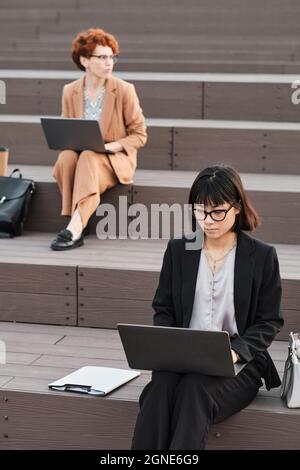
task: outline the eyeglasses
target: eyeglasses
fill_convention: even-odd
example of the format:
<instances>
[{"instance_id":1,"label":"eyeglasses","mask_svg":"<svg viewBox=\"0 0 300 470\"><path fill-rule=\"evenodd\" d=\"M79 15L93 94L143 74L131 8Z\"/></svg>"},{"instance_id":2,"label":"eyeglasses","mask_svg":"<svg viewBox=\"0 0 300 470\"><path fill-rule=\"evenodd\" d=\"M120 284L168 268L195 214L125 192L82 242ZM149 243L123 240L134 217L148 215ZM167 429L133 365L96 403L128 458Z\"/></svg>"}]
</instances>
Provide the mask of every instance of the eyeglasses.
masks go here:
<instances>
[{"instance_id":1,"label":"eyeglasses","mask_svg":"<svg viewBox=\"0 0 300 470\"><path fill-rule=\"evenodd\" d=\"M115 65L116 61L117 63L118 57L117 55L99 55L91 54L90 57L94 57L98 58L101 62L106 62L107 60L112 61Z\"/></svg>"},{"instance_id":2,"label":"eyeglasses","mask_svg":"<svg viewBox=\"0 0 300 470\"><path fill-rule=\"evenodd\" d=\"M205 211L204 209L200 208L193 208L193 210L195 217L199 220L204 221L209 214L213 221L219 222L224 220L227 214L231 209L234 205L232 203L228 209L215 210L209 211Z\"/></svg>"}]
</instances>

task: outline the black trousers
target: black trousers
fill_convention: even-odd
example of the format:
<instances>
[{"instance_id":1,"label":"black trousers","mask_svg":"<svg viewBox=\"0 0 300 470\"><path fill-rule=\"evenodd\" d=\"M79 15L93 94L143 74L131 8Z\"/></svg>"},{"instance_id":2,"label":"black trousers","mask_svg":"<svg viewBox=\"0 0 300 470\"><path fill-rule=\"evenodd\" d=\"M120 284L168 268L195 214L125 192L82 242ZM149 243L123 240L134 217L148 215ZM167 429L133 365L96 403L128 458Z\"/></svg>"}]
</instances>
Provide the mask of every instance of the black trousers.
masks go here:
<instances>
[{"instance_id":1,"label":"black trousers","mask_svg":"<svg viewBox=\"0 0 300 470\"><path fill-rule=\"evenodd\" d=\"M131 450L164 450L168 449L187 450L200 450L205 448L208 438L209 426L214 423L219 423L247 406L255 397L262 384L261 375L263 368L262 364L253 361L244 367L242 371L235 377L216 377L195 373L180 374L172 372L152 372L152 379L144 388L139 399L140 410L136 421Z\"/></svg>"}]
</instances>

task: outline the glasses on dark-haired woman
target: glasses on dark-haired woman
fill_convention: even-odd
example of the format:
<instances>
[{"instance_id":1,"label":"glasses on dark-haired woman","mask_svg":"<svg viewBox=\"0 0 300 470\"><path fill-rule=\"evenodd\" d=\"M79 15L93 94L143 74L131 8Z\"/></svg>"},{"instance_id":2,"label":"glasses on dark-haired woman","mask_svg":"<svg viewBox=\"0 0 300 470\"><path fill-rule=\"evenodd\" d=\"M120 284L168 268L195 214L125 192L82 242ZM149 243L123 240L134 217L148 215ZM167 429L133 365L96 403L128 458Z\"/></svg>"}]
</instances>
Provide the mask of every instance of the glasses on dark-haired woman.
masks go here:
<instances>
[{"instance_id":1,"label":"glasses on dark-haired woman","mask_svg":"<svg viewBox=\"0 0 300 470\"><path fill-rule=\"evenodd\" d=\"M228 209L219 209L210 211L206 211L202 208L193 208L193 210L195 217L199 220L204 221L209 214L213 221L219 222L224 220L227 214L231 209L234 205L232 203Z\"/></svg>"}]
</instances>

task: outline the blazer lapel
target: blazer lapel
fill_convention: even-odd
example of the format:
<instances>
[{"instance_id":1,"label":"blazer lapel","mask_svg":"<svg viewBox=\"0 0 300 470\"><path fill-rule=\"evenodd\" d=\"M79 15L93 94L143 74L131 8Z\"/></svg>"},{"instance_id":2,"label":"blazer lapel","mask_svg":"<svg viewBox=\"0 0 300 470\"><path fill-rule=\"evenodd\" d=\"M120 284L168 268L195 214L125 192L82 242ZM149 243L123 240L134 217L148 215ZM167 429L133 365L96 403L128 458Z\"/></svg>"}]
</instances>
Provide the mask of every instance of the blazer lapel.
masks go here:
<instances>
[{"instance_id":1,"label":"blazer lapel","mask_svg":"<svg viewBox=\"0 0 300 470\"><path fill-rule=\"evenodd\" d=\"M102 135L104 139L108 129L111 123L112 116L114 109L115 101L116 97L115 92L116 86L115 79L112 77L107 80L105 93L102 111L99 122ZM84 76L77 81L76 86L73 91L73 103L75 115L76 118L84 118Z\"/></svg>"},{"instance_id":2,"label":"blazer lapel","mask_svg":"<svg viewBox=\"0 0 300 470\"><path fill-rule=\"evenodd\" d=\"M107 80L103 106L100 118L100 127L102 135L104 140L110 125L114 109L115 101L116 97L115 92L116 86L115 79L112 77Z\"/></svg>"},{"instance_id":3,"label":"blazer lapel","mask_svg":"<svg viewBox=\"0 0 300 470\"><path fill-rule=\"evenodd\" d=\"M84 86L84 76L77 81L77 82L76 86L73 91L73 102L75 117L78 118L83 118L84 116L83 94L84 94L83 90Z\"/></svg>"},{"instance_id":4,"label":"blazer lapel","mask_svg":"<svg viewBox=\"0 0 300 470\"><path fill-rule=\"evenodd\" d=\"M251 297L251 292L253 275L254 265L254 257L251 255L254 249L252 239L241 231L238 236L235 261L234 278L234 302L236 322L239 334L243 334L244 330L245 330Z\"/></svg>"},{"instance_id":5,"label":"blazer lapel","mask_svg":"<svg viewBox=\"0 0 300 470\"><path fill-rule=\"evenodd\" d=\"M201 253L201 248L196 250L185 250L182 259L182 290L181 295L183 316L182 327L188 328L190 322L194 300L197 277Z\"/></svg>"}]
</instances>

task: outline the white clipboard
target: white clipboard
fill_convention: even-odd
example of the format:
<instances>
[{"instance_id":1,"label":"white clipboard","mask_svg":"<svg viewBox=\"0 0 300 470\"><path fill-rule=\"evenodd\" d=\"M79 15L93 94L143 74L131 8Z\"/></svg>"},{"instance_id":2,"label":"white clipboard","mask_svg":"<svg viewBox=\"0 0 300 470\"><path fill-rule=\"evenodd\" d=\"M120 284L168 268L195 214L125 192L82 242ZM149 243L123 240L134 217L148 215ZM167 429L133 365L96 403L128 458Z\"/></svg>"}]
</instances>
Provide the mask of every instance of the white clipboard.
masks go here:
<instances>
[{"instance_id":1,"label":"white clipboard","mask_svg":"<svg viewBox=\"0 0 300 470\"><path fill-rule=\"evenodd\" d=\"M49 384L48 387L53 390L62 391L75 392L98 396L104 396L124 384L140 375L142 373L138 371L103 367L91 366L85 366L58 380Z\"/></svg>"}]
</instances>

